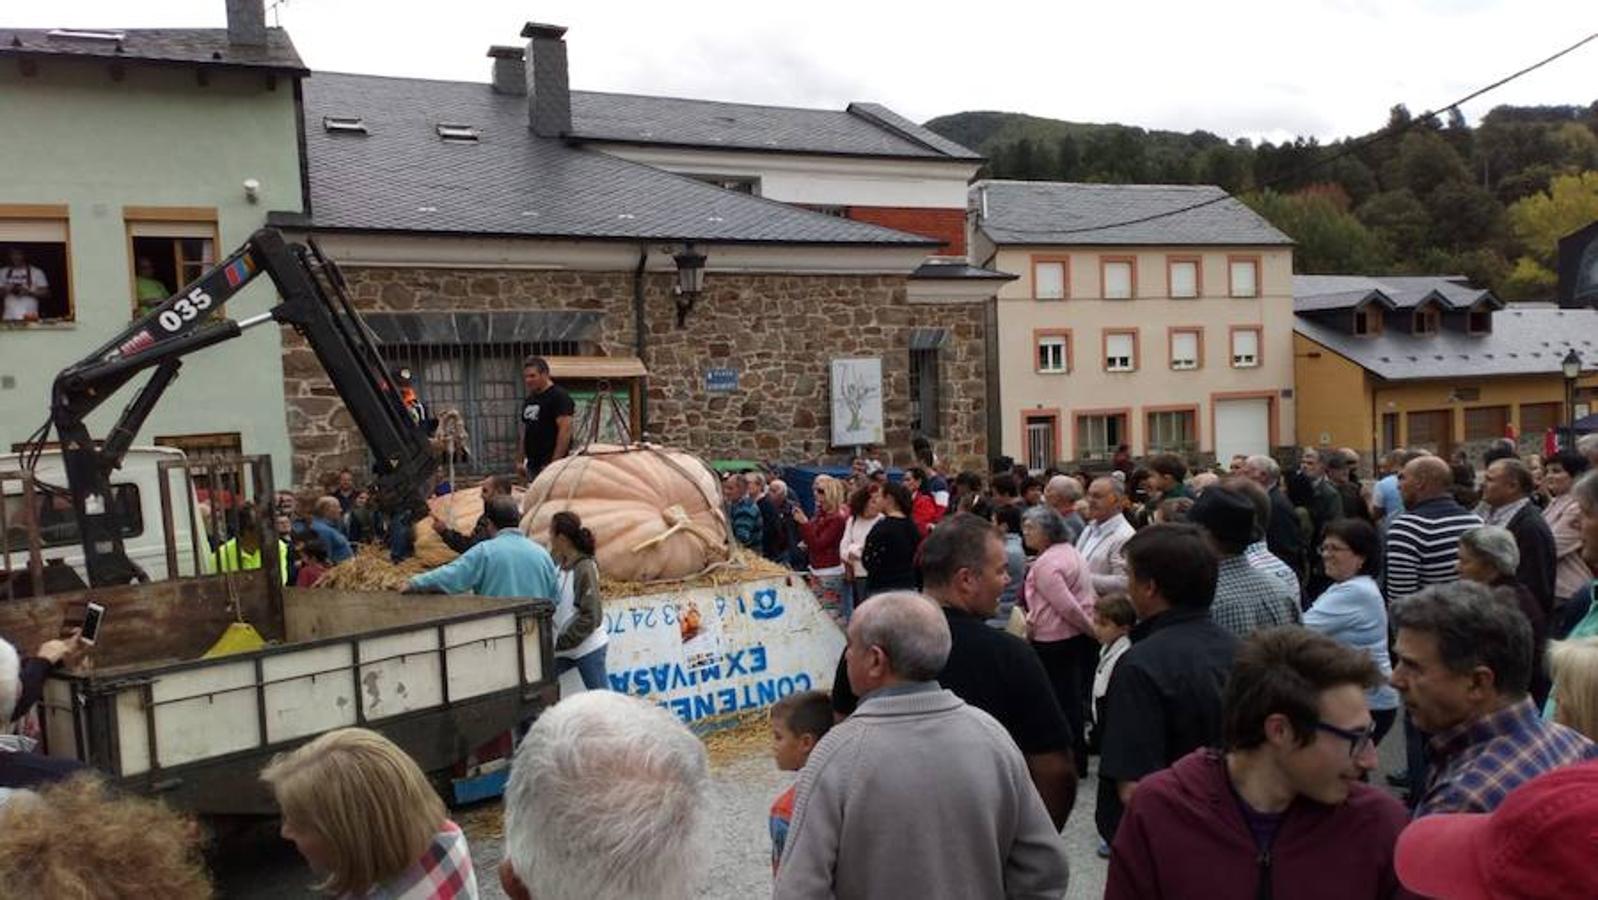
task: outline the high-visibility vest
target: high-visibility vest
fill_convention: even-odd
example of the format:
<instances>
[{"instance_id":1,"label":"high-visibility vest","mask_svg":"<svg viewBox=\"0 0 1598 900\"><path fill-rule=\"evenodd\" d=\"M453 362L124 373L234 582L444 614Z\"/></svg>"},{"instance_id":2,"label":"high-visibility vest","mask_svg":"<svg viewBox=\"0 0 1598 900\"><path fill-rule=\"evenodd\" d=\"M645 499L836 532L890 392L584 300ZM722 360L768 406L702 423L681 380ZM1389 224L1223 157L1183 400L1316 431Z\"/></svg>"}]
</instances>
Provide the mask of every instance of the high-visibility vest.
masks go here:
<instances>
[{"instance_id":1,"label":"high-visibility vest","mask_svg":"<svg viewBox=\"0 0 1598 900\"><path fill-rule=\"evenodd\" d=\"M256 570L261 569L261 556L259 552L253 553L239 550L237 537L221 545L213 555L213 561L217 572L232 572ZM283 584L287 585L288 567L288 546L279 539L278 544L280 568L280 575Z\"/></svg>"}]
</instances>

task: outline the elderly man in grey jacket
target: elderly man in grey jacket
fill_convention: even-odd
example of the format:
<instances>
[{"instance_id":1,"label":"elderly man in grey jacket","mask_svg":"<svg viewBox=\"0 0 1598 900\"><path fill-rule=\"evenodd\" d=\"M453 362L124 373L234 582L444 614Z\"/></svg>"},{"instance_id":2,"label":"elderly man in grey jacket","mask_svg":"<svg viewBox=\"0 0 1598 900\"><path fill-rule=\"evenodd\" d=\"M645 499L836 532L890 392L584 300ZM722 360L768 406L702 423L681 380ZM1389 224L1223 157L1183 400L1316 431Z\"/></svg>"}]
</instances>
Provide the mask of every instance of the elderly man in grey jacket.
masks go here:
<instances>
[{"instance_id":1,"label":"elderly man in grey jacket","mask_svg":"<svg viewBox=\"0 0 1598 900\"><path fill-rule=\"evenodd\" d=\"M845 656L850 683L863 699L853 714L823 737L801 773L795 808L775 888L775 899L840 898L914 897L921 900L980 898L1058 898L1066 892L1068 871L1065 847L1031 781L1022 753L999 723L935 682L952 645L947 622L935 603L915 593L886 593L859 609L849 624Z\"/></svg>"}]
</instances>

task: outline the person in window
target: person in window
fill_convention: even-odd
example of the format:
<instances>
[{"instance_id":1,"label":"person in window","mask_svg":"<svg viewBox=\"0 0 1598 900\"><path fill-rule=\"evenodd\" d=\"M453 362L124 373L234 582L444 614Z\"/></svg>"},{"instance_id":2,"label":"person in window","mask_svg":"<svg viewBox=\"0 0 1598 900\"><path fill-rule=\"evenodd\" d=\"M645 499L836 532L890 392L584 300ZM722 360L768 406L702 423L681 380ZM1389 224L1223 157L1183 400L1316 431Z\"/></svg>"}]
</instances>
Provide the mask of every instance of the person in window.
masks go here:
<instances>
[{"instance_id":1,"label":"person in window","mask_svg":"<svg viewBox=\"0 0 1598 900\"><path fill-rule=\"evenodd\" d=\"M40 318L39 302L50 297L50 285L44 272L38 267L28 264L25 253L20 247L12 247L8 252L8 267L0 271L0 288L4 294L3 310L0 314L0 319L13 322L36 321Z\"/></svg>"},{"instance_id":2,"label":"person in window","mask_svg":"<svg viewBox=\"0 0 1598 900\"><path fill-rule=\"evenodd\" d=\"M136 258L136 279L135 284L136 306L136 316L144 316L157 308L173 294L166 284L158 278L153 262L147 257L141 256Z\"/></svg>"}]
</instances>

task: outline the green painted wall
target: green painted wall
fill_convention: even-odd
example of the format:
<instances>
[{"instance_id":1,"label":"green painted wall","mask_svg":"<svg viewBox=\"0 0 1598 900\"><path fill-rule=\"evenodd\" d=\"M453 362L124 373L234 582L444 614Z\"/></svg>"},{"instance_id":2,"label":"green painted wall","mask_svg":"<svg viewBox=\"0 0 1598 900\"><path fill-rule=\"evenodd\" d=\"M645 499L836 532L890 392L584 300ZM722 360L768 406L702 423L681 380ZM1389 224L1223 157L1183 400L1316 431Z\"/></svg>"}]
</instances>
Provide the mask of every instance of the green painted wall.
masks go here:
<instances>
[{"instance_id":1,"label":"green painted wall","mask_svg":"<svg viewBox=\"0 0 1598 900\"><path fill-rule=\"evenodd\" d=\"M68 206L74 323L0 328L0 453L27 437L47 417L53 375L118 333L130 321L131 274L124 206L215 207L222 257L264 224L268 210L302 210L293 79L279 77L275 91L268 91L264 74L210 72L208 85L199 85L195 69L126 65L123 81L112 80L106 63L43 60L36 75L25 78L14 61L0 67L0 120L9 124L0 143L0 207L10 204L63 204ZM150 443L157 435L239 432L245 453L271 453L277 485L288 485L291 456L284 405L280 333L265 324L236 339L188 357L180 375L139 435L139 443ZM263 311L277 301L268 279L262 277L225 308L234 319ZM98 438L122 410L142 377L105 404L90 422ZM258 203L248 202L241 184L250 177L260 182Z\"/></svg>"}]
</instances>

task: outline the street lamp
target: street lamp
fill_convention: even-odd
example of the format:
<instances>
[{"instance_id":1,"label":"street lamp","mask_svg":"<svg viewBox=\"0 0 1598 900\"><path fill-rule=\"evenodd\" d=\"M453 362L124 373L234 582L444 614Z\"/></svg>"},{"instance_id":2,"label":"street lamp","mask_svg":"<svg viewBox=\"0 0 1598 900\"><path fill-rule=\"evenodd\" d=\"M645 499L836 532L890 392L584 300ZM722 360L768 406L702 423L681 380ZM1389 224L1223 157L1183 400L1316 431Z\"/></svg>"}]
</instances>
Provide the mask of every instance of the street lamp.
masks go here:
<instances>
[{"instance_id":1,"label":"street lamp","mask_svg":"<svg viewBox=\"0 0 1598 900\"><path fill-rule=\"evenodd\" d=\"M684 327L687 315L692 308L703 289L707 256L696 251L692 243L687 243L682 251L673 256L677 268L678 282L676 286L675 297L678 328Z\"/></svg>"},{"instance_id":2,"label":"street lamp","mask_svg":"<svg viewBox=\"0 0 1598 900\"><path fill-rule=\"evenodd\" d=\"M1579 354L1572 348L1567 353L1561 363L1561 369L1565 384L1565 392L1567 416L1567 449L1573 449L1575 442L1574 422L1575 418L1575 384L1581 372L1582 360Z\"/></svg>"}]
</instances>

